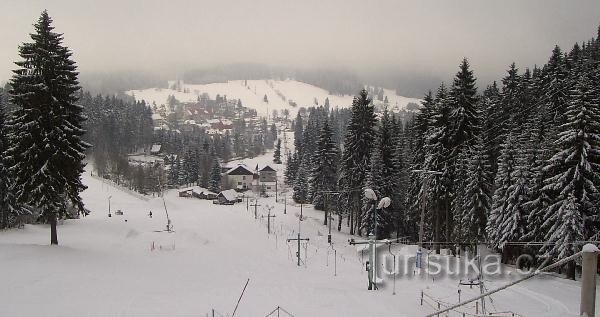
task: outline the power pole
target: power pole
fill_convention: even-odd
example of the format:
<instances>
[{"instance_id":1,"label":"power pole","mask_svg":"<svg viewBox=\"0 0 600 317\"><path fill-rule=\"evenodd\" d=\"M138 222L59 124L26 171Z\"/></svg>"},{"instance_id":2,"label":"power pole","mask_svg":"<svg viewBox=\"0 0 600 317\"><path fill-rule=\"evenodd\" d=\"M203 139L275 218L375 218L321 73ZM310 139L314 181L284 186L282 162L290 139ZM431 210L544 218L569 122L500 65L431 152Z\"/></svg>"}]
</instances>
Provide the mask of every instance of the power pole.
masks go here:
<instances>
[{"instance_id":1,"label":"power pole","mask_svg":"<svg viewBox=\"0 0 600 317\"><path fill-rule=\"evenodd\" d=\"M256 198L254 204L250 206L254 206L254 213L255 219L258 219L257 208L258 206L262 206L258 204L258 198Z\"/></svg>"},{"instance_id":2,"label":"power pole","mask_svg":"<svg viewBox=\"0 0 600 317\"><path fill-rule=\"evenodd\" d=\"M300 233L298 233L297 236L297 238L288 238L287 240L288 242L296 240L297 242L297 250L296 254L297 258L297 266L300 266L300 258L301 260L300 253L300 242L303 241L309 241L309 238L301 238Z\"/></svg>"},{"instance_id":3,"label":"power pole","mask_svg":"<svg viewBox=\"0 0 600 317\"><path fill-rule=\"evenodd\" d=\"M276 215L271 215L271 210L275 207L271 206L268 206L267 204L266 208L268 209L268 215L266 216L268 220L268 234L270 234L270 219L276 217Z\"/></svg>"},{"instance_id":4,"label":"power pole","mask_svg":"<svg viewBox=\"0 0 600 317\"><path fill-rule=\"evenodd\" d=\"M270 210L267 216L268 220L268 234L270 234L270 219L276 217L276 215L271 215L270 212Z\"/></svg>"},{"instance_id":5,"label":"power pole","mask_svg":"<svg viewBox=\"0 0 600 317\"><path fill-rule=\"evenodd\" d=\"M420 219L419 238L418 249L420 252L422 251L424 235L424 230L425 214L427 206L427 197L429 182L429 176L425 176L425 178L423 184L423 191L421 199L421 208Z\"/></svg>"},{"instance_id":6,"label":"power pole","mask_svg":"<svg viewBox=\"0 0 600 317\"><path fill-rule=\"evenodd\" d=\"M325 203L325 209L327 214L328 226L328 242L331 246L332 242L331 229L331 224L332 220L331 213L328 209L327 198L328 200L328 195L326 192L324 201Z\"/></svg>"}]
</instances>

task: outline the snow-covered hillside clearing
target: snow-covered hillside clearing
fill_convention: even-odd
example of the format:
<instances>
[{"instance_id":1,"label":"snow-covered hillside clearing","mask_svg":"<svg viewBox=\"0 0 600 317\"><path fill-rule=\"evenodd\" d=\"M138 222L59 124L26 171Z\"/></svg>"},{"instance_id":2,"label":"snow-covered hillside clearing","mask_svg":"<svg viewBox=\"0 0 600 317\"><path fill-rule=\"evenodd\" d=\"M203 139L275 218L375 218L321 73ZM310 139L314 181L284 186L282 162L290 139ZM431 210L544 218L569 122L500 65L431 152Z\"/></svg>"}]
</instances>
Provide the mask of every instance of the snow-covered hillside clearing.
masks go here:
<instances>
[{"instance_id":1,"label":"snow-covered hillside clearing","mask_svg":"<svg viewBox=\"0 0 600 317\"><path fill-rule=\"evenodd\" d=\"M287 214L283 214L284 204L273 197L259 200L258 219L254 219L253 207L247 212L245 203L228 206L213 205L210 201L178 197L176 189L166 192L165 201L175 229L174 233L156 232L164 229L166 221L162 200L158 197L142 199L90 175L89 170L84 176L84 183L90 187L82 194L86 206L93 213L84 219L67 221L59 227L59 247L48 247L49 227L41 225L27 225L25 229L0 232L0 271L4 272L0 290L0 316L204 316L213 309L224 316L231 315L246 280L251 279L235 316L265 316L278 305L296 316L422 316L433 311L434 300L426 298L424 306L419 306L420 291L445 303L457 303L457 280L397 279L396 295L392 295L392 285L390 281L378 291L366 291L367 277L364 267L365 257L347 242L349 236L334 229L333 246L337 251L337 263L334 264L333 249L327 245L327 229L322 224L322 213L304 206L304 221L298 222L300 207L292 204L288 193ZM576 316L579 309L579 283L550 276L536 278L497 294L488 308L494 311L511 311L524 316ZM311 239L302 245L303 266L296 266L295 243L286 243L286 238L295 237L300 225L302 236ZM272 153L243 161L248 167L271 162ZM273 206L272 235L267 235L266 220L267 206ZM415 246L394 245L391 251L397 254L415 252ZM122 210L125 215L108 218L108 197L111 197L111 210ZM480 290L462 287L462 299L477 295ZM507 283L509 279L486 282L489 290ZM470 306L463 311L474 313L474 309ZM275 165L281 171L283 165Z\"/></svg>"},{"instance_id":2,"label":"snow-covered hillside clearing","mask_svg":"<svg viewBox=\"0 0 600 317\"><path fill-rule=\"evenodd\" d=\"M272 80L239 80L222 83L214 83L202 85L192 85L186 84L180 85L179 90L159 88L153 88L141 90L132 90L125 92L139 100L144 100L150 104L154 103L158 106L166 103L168 96L173 95L178 100L183 102L196 101L199 95L207 93L211 99L215 99L216 95L227 96L228 99L241 99L244 106L256 109L259 115L266 116L268 110L269 116L274 109L280 111L287 109L293 117L299 107L313 106L316 98L319 105L323 105L327 97L332 107L349 107L352 102L353 96L345 96L331 95L325 90L309 84L292 80ZM390 107L396 107L403 110L409 103L420 104L421 100L416 98L409 98L396 95L393 90L384 89L384 95L388 97ZM289 102L295 102L298 106L292 107ZM263 102L266 94L269 103Z\"/></svg>"}]
</instances>

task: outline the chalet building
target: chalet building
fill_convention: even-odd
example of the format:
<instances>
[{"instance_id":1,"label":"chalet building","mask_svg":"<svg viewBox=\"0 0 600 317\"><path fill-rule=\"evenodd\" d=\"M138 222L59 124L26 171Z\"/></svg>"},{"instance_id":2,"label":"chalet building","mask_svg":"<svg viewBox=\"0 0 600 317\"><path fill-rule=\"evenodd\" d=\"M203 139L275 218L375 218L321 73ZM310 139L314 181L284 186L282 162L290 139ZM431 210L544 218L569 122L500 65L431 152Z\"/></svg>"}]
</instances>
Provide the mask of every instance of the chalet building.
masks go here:
<instances>
[{"instance_id":1,"label":"chalet building","mask_svg":"<svg viewBox=\"0 0 600 317\"><path fill-rule=\"evenodd\" d=\"M245 190L252 189L253 181L255 175L250 169L243 165L239 165L231 169L225 173L223 188L233 189L240 190Z\"/></svg>"},{"instance_id":2,"label":"chalet building","mask_svg":"<svg viewBox=\"0 0 600 317\"><path fill-rule=\"evenodd\" d=\"M277 175L275 170L268 165L266 165L266 166L259 170L258 175L259 173L259 180L261 183L268 182L276 182Z\"/></svg>"},{"instance_id":3,"label":"chalet building","mask_svg":"<svg viewBox=\"0 0 600 317\"><path fill-rule=\"evenodd\" d=\"M237 200L237 194L235 190L231 189L223 191L219 193L215 200L213 200L214 205L215 204L228 205L233 205Z\"/></svg>"}]
</instances>

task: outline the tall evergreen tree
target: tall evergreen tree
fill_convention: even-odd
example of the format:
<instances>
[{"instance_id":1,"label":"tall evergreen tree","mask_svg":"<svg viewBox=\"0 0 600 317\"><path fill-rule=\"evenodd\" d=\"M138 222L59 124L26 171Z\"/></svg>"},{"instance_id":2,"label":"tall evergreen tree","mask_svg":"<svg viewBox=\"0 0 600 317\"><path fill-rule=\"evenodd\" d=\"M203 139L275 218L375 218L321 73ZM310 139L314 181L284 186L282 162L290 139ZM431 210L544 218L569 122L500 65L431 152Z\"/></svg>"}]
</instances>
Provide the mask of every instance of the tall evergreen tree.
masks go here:
<instances>
[{"instance_id":1,"label":"tall evergreen tree","mask_svg":"<svg viewBox=\"0 0 600 317\"><path fill-rule=\"evenodd\" d=\"M466 212L462 218L463 230L465 230L465 236L469 241L476 242L484 241L486 237L485 233L487 221L491 206L491 198L493 185L492 172L488 156L482 139L477 137L475 145L470 152L469 156L468 171L468 177L465 185L466 199L464 211Z\"/></svg>"},{"instance_id":2,"label":"tall evergreen tree","mask_svg":"<svg viewBox=\"0 0 600 317\"><path fill-rule=\"evenodd\" d=\"M523 235L525 230L524 215L521 208L511 198L515 192L514 187L516 183L515 178L515 172L518 166L515 131L510 131L503 145L499 161L498 172L496 176L495 185L496 188L493 196L492 207L487 226L487 230L488 236L493 247L497 248L501 248L505 242L512 241L519 241Z\"/></svg>"},{"instance_id":3,"label":"tall evergreen tree","mask_svg":"<svg viewBox=\"0 0 600 317\"><path fill-rule=\"evenodd\" d=\"M397 188L397 177L396 166L394 160L394 137L393 139L394 126L388 111L385 109L381 121L376 132L376 139L372 150L371 157L370 168L367 176L366 187L372 189L379 198L388 197L392 197ZM373 213L377 212L377 231L379 236L386 236L392 228L391 228L393 217L391 208L376 210L370 207L370 202L365 202L363 209L363 219L361 229L368 233L373 224L371 222L375 219Z\"/></svg>"},{"instance_id":4,"label":"tall evergreen tree","mask_svg":"<svg viewBox=\"0 0 600 317\"><path fill-rule=\"evenodd\" d=\"M11 102L17 106L11 125L11 146L9 150L9 156L13 165L11 169L15 171L14 190L18 200L38 207L41 212L41 218L51 224L51 244L58 244L56 228L58 218L66 215L66 206L67 200L82 212L84 206L78 193L87 187L82 184L80 176L84 167L83 159L88 145L80 140L84 133L82 109L77 103L79 86L75 62L71 60L71 53L67 47L62 45L63 36L53 31L52 20L44 10L35 26L35 31L31 36L32 42L24 43L19 48L19 54L22 60L16 63L18 67L11 80Z\"/></svg>"},{"instance_id":5,"label":"tall evergreen tree","mask_svg":"<svg viewBox=\"0 0 600 317\"><path fill-rule=\"evenodd\" d=\"M360 228L361 191L359 189L364 186L368 173L370 162L370 158L375 137L374 129L376 122L372 101L368 96L367 91L363 89L358 96L354 98L351 111L351 117L347 129L344 145L344 150L342 160L343 173L342 176L346 191L346 197L350 211L350 233L353 235L357 227Z\"/></svg>"},{"instance_id":6,"label":"tall evergreen tree","mask_svg":"<svg viewBox=\"0 0 600 317\"><path fill-rule=\"evenodd\" d=\"M308 203L309 193L309 173L307 163L303 163L299 165L293 187L293 198L295 202L300 203Z\"/></svg>"},{"instance_id":7,"label":"tall evergreen tree","mask_svg":"<svg viewBox=\"0 0 600 317\"><path fill-rule=\"evenodd\" d=\"M18 216L19 210L15 205L14 196L12 186L12 177L9 171L10 162L6 154L7 148L9 145L9 140L7 134L8 130L6 126L4 108L4 101L1 95L0 98L0 229L11 227L14 225L16 216Z\"/></svg>"},{"instance_id":8,"label":"tall evergreen tree","mask_svg":"<svg viewBox=\"0 0 600 317\"><path fill-rule=\"evenodd\" d=\"M213 163L210 174L210 178L208 182L208 189L213 192L217 193L220 192L221 186L221 167L217 158L215 156L213 159Z\"/></svg>"},{"instance_id":9,"label":"tall evergreen tree","mask_svg":"<svg viewBox=\"0 0 600 317\"><path fill-rule=\"evenodd\" d=\"M451 110L449 117L451 123L450 140L450 146L456 149L466 143L471 145L479 128L479 114L477 110L477 93L476 80L472 71L466 58L461 63L459 71L456 75L452 86L449 93L449 103Z\"/></svg>"},{"instance_id":10,"label":"tall evergreen tree","mask_svg":"<svg viewBox=\"0 0 600 317\"><path fill-rule=\"evenodd\" d=\"M322 210L324 209L324 196L323 191L332 191L336 189L337 181L338 151L335 143L333 139L332 131L328 122L329 121L325 121L321 130L319 140L317 143L317 152L315 153L314 166L311 171L310 184L312 193L313 191L312 201L315 209ZM326 198L333 198L331 194ZM325 221L327 221L327 214L325 217ZM330 205L333 201L329 201Z\"/></svg>"},{"instance_id":11,"label":"tall evergreen tree","mask_svg":"<svg viewBox=\"0 0 600 317\"><path fill-rule=\"evenodd\" d=\"M278 139L274 152L274 157L273 162L276 164L280 164L282 163L281 158L281 139Z\"/></svg>"},{"instance_id":12,"label":"tall evergreen tree","mask_svg":"<svg viewBox=\"0 0 600 317\"><path fill-rule=\"evenodd\" d=\"M548 162L544 170L550 173L545 183L544 190L554 193L552 202L547 211L546 220L543 226L547 231L546 238L552 242L559 241L574 236L590 237L598 232L598 200L600 181L598 177L600 173L600 92L597 84L600 79L594 71L586 71L577 76L573 87L569 92L569 101L566 107L565 119L566 123L560 126L557 143L559 150ZM547 251L551 254L567 255L574 250L568 249L569 245L560 243L554 245ZM568 217L573 221L580 221L579 226L585 230L575 232L572 225L565 226L557 224L567 220L561 217ZM551 228L565 229L559 232L551 231ZM591 64L585 63L585 69L592 69Z\"/></svg>"}]
</instances>

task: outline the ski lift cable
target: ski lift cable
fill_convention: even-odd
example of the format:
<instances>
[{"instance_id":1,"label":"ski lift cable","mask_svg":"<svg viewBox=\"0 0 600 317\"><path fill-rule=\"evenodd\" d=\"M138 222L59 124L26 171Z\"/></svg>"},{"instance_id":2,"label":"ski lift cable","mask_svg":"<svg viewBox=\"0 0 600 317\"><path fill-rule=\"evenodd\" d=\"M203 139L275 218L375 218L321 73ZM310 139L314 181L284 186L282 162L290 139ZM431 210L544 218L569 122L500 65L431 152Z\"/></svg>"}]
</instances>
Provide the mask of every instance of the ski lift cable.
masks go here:
<instances>
[{"instance_id":1,"label":"ski lift cable","mask_svg":"<svg viewBox=\"0 0 600 317\"><path fill-rule=\"evenodd\" d=\"M506 289L517 284L536 276L546 271L551 270L566 263L575 259L582 255L583 251L580 251L570 256L565 258L543 268L539 269L534 272L529 274L524 277L504 285L491 291L486 292L481 295L459 303L445 309L440 310L435 312L431 314L426 315L426 317L434 317L470 303L489 296L493 294Z\"/></svg>"}]
</instances>

